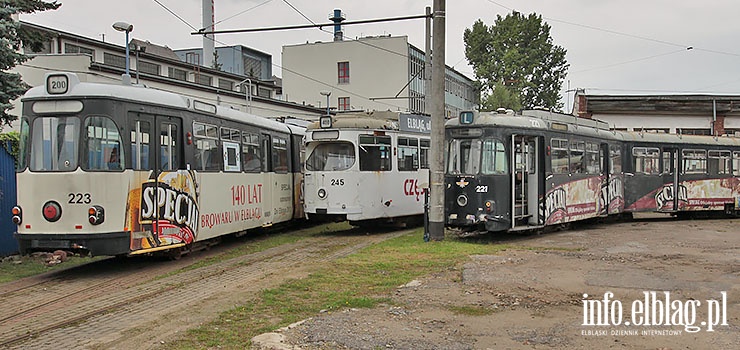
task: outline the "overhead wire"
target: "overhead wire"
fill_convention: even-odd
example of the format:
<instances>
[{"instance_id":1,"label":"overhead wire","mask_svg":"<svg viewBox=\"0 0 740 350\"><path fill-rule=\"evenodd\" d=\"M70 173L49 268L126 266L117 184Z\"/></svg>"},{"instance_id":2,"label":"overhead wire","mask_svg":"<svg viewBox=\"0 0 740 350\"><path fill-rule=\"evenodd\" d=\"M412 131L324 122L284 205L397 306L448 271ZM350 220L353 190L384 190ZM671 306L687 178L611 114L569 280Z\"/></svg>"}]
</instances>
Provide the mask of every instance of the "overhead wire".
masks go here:
<instances>
[{"instance_id":1,"label":"overhead wire","mask_svg":"<svg viewBox=\"0 0 740 350\"><path fill-rule=\"evenodd\" d=\"M334 86L334 84L327 83L283 67L271 61L271 64L276 67L317 83L349 94L353 96L358 97L369 102L372 101L369 97L364 96L345 89ZM157 0L152 0L161 6L171 14L184 23L193 30L198 31L194 27L166 6ZM247 12L272 1L273 0L269 0L241 12L226 19L229 19ZM313 23L309 18L304 15L287 1L283 1L308 20ZM232 51L237 49L231 45L225 43L214 38L213 41L225 46L232 46ZM374 101L375 102L389 107L398 108L398 106L382 102ZM386 51L398 54L397 52L385 49ZM215 23L223 22L225 19ZM384 49L379 47L373 46L379 49Z\"/></svg>"}]
</instances>

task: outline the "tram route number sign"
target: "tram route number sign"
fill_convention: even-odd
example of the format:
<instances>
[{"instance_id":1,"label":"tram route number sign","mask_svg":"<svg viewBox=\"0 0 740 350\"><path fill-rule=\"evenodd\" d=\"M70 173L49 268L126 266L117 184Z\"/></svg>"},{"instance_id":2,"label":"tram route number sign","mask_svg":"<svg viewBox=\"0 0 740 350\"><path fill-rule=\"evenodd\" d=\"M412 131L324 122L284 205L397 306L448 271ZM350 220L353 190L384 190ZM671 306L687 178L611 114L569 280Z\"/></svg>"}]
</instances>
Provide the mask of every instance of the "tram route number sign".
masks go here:
<instances>
[{"instance_id":1,"label":"tram route number sign","mask_svg":"<svg viewBox=\"0 0 740 350\"><path fill-rule=\"evenodd\" d=\"M401 131L418 133L429 134L431 133L431 116L412 114L400 114L399 119L399 130Z\"/></svg>"}]
</instances>

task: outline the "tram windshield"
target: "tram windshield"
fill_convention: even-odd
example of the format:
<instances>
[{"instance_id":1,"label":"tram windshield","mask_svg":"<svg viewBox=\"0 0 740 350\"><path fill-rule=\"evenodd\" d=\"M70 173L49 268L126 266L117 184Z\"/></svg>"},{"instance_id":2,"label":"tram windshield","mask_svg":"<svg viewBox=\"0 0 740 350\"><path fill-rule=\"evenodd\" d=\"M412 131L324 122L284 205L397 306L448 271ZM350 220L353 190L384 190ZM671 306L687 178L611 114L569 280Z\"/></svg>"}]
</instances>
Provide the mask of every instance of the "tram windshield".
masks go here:
<instances>
[{"instance_id":1,"label":"tram windshield","mask_svg":"<svg viewBox=\"0 0 740 350\"><path fill-rule=\"evenodd\" d=\"M78 142L80 134L80 122L78 118L74 117L44 117L35 119L33 123L33 132L31 136L31 142L29 162L29 168L33 171L70 171L77 168Z\"/></svg>"},{"instance_id":2,"label":"tram windshield","mask_svg":"<svg viewBox=\"0 0 740 350\"><path fill-rule=\"evenodd\" d=\"M352 167L355 162L355 153L354 144L347 142L322 142L315 147L306 161L306 169L309 171L339 171L346 170Z\"/></svg>"},{"instance_id":3,"label":"tram windshield","mask_svg":"<svg viewBox=\"0 0 740 350\"><path fill-rule=\"evenodd\" d=\"M506 156L504 144L500 141L496 139L487 139L483 140L475 139L452 139L448 144L448 153L447 158L448 162L447 169L448 174L474 174L493 175L508 174L508 164Z\"/></svg>"},{"instance_id":4,"label":"tram windshield","mask_svg":"<svg viewBox=\"0 0 740 350\"><path fill-rule=\"evenodd\" d=\"M447 172L450 174L477 174L480 166L481 142L479 139L452 139L448 145L448 161Z\"/></svg>"}]
</instances>

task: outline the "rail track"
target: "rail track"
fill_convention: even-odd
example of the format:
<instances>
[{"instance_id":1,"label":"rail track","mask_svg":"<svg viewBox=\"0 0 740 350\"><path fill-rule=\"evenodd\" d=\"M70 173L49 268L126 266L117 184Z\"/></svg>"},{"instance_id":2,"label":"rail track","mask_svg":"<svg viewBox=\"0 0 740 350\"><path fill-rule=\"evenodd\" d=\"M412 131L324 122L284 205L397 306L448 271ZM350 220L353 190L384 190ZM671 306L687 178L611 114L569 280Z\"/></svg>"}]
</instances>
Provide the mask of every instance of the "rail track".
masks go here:
<instances>
[{"instance_id":1,"label":"rail track","mask_svg":"<svg viewBox=\"0 0 740 350\"><path fill-rule=\"evenodd\" d=\"M367 235L355 229L349 231L306 238L296 243L285 244L260 252L241 256L201 267L175 272L202 259L202 255L175 261L156 261L141 259L130 261L109 259L77 267L54 274L39 276L20 282L0 286L0 298L5 312L0 317L0 348L97 347L125 347L125 340L132 329L146 329L146 332L135 331L140 337L148 338L190 328L185 324L178 323L178 327L167 327L167 315L189 307L195 310L205 301L211 307L218 307L218 300L221 296L252 291L256 293L302 271L307 273L324 263L350 254L370 245L409 232L405 230ZM153 323L165 323L161 331L149 326ZM234 305L227 303L220 308L227 310ZM202 319L194 314L193 319Z\"/></svg>"}]
</instances>

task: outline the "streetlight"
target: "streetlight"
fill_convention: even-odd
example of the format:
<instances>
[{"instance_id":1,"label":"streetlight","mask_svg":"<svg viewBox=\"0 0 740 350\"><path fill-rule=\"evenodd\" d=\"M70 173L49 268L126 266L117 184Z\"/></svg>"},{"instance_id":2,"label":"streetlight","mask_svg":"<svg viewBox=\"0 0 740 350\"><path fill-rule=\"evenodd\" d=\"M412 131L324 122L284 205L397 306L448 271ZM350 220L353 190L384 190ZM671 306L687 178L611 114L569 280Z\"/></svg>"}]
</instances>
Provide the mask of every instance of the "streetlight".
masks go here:
<instances>
[{"instance_id":1,"label":"streetlight","mask_svg":"<svg viewBox=\"0 0 740 350\"><path fill-rule=\"evenodd\" d=\"M329 100L331 93L331 91L320 91L320 94L327 97L327 109L326 114L329 115L330 115L330 100Z\"/></svg>"},{"instance_id":2,"label":"streetlight","mask_svg":"<svg viewBox=\"0 0 740 350\"><path fill-rule=\"evenodd\" d=\"M125 22L115 22L112 27L118 31L125 32L125 38L126 42L125 47L126 47L125 66L125 74L129 76L129 34L133 29L133 25Z\"/></svg>"}]
</instances>

